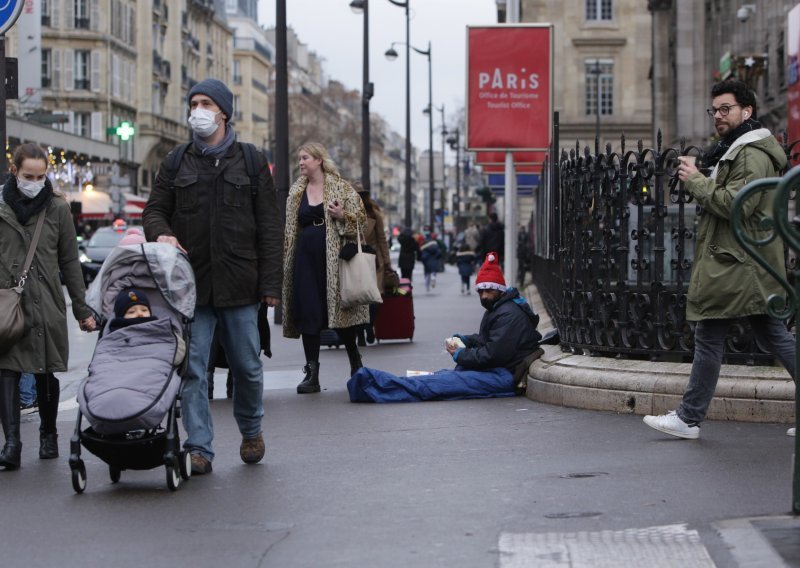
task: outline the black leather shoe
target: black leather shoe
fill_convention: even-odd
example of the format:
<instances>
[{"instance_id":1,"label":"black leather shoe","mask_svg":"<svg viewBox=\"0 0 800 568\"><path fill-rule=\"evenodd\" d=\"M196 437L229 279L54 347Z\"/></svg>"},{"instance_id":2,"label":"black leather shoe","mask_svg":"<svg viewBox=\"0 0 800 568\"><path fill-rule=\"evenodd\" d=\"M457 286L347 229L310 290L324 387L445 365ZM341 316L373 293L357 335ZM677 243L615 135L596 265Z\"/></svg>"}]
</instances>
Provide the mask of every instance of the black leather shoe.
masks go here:
<instances>
[{"instance_id":1,"label":"black leather shoe","mask_svg":"<svg viewBox=\"0 0 800 568\"><path fill-rule=\"evenodd\" d=\"M4 445L2 453L0 453L0 467L4 467L8 470L15 470L20 467L21 459L21 450L22 446L21 442L15 441L8 442Z\"/></svg>"},{"instance_id":2,"label":"black leather shoe","mask_svg":"<svg viewBox=\"0 0 800 568\"><path fill-rule=\"evenodd\" d=\"M297 394L307 394L320 392L319 375L319 362L308 362L304 368L305 376L302 382L297 387Z\"/></svg>"},{"instance_id":3,"label":"black leather shoe","mask_svg":"<svg viewBox=\"0 0 800 568\"><path fill-rule=\"evenodd\" d=\"M39 459L54 459L59 456L58 443L57 444L58 435L54 431L53 433L41 433L40 438Z\"/></svg>"}]
</instances>

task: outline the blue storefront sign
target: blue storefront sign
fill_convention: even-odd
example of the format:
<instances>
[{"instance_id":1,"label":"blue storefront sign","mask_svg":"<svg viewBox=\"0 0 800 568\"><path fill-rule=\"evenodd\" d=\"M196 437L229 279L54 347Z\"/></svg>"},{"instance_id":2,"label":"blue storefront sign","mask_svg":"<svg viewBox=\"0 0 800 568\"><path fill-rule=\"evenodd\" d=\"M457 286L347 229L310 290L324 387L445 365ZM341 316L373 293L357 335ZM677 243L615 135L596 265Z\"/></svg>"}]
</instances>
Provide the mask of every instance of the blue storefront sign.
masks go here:
<instances>
[{"instance_id":1,"label":"blue storefront sign","mask_svg":"<svg viewBox=\"0 0 800 568\"><path fill-rule=\"evenodd\" d=\"M532 195L534 187L538 187L540 175L536 174L521 173L517 175L517 195L523 196L528 195ZM505 188L505 174L488 174L487 179L487 184L493 191L496 197L503 196Z\"/></svg>"}]
</instances>

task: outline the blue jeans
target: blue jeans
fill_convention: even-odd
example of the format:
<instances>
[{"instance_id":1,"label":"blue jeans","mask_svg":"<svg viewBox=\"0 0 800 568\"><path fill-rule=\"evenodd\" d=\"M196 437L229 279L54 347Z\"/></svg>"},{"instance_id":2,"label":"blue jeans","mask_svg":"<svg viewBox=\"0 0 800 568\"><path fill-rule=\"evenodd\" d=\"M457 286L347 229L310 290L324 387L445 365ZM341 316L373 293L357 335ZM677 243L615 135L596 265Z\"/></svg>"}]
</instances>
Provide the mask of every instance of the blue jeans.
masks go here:
<instances>
[{"instance_id":1,"label":"blue jeans","mask_svg":"<svg viewBox=\"0 0 800 568\"><path fill-rule=\"evenodd\" d=\"M210 351L215 329L219 324L219 339L224 350L234 378L233 400L234 416L241 434L246 438L254 437L261 433L261 419L263 415L263 367L259 357L260 339L257 324L258 303L244 306L228 308L216 308L209 306L196 306L189 352L188 368L182 396L182 421L187 434L183 447L188 451L201 454L211 461L215 455L212 449L213 426L209 407L207 373Z\"/></svg>"},{"instance_id":2,"label":"blue jeans","mask_svg":"<svg viewBox=\"0 0 800 568\"><path fill-rule=\"evenodd\" d=\"M37 394L34 374L22 373L19 381L20 395L20 404L27 406L37 401Z\"/></svg>"},{"instance_id":3,"label":"blue jeans","mask_svg":"<svg viewBox=\"0 0 800 568\"><path fill-rule=\"evenodd\" d=\"M730 326L736 321L733 319L699 320L695 330L695 353L688 385L676 414L683 420L690 425L698 424L704 420L715 391L719 376L723 353L724 341ZM768 351L777 358L794 379L796 366L795 339L788 331L784 322L766 315L755 315L747 318L753 328L754 332L762 341Z\"/></svg>"}]
</instances>

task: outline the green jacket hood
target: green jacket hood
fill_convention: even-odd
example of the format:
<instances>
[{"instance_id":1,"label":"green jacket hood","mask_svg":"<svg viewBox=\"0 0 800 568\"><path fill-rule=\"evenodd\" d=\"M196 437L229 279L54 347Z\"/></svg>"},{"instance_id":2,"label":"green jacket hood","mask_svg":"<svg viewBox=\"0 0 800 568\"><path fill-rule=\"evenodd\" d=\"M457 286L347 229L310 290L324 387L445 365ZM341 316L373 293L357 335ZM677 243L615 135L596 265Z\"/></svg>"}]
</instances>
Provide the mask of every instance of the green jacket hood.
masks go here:
<instances>
[{"instance_id":1,"label":"green jacket hood","mask_svg":"<svg viewBox=\"0 0 800 568\"><path fill-rule=\"evenodd\" d=\"M765 152L770 158L776 170L781 171L786 166L787 162L786 154L784 150L777 141L774 136L770 135L765 138L750 143L749 145Z\"/></svg>"}]
</instances>

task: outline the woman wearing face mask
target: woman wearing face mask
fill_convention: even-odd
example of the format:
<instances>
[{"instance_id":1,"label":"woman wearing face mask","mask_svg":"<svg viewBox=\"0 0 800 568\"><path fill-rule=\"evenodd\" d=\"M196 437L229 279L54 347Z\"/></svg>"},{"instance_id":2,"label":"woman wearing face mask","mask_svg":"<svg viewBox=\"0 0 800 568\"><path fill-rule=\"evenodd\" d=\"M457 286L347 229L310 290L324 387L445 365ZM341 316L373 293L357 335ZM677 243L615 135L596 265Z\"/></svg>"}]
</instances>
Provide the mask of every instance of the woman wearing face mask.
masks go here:
<instances>
[{"instance_id":1,"label":"woman wearing face mask","mask_svg":"<svg viewBox=\"0 0 800 568\"><path fill-rule=\"evenodd\" d=\"M22 372L34 373L39 399L39 411L41 420L39 459L58 458L56 422L59 398L59 382L53 373L66 371L69 353L65 302L59 275L61 271L72 302L72 310L83 331L94 331L96 323L84 299L85 291L78 255L76 235L69 204L61 194L55 192L47 176L47 158L43 150L35 144L24 144L14 152L10 175L0 195L0 287L8 288L17 284L40 213L44 212L44 222L35 255L26 280L22 297L26 331L22 338L12 346L0 346L0 415L5 441L0 458L0 467L18 469L21 459L19 380Z\"/></svg>"}]
</instances>

